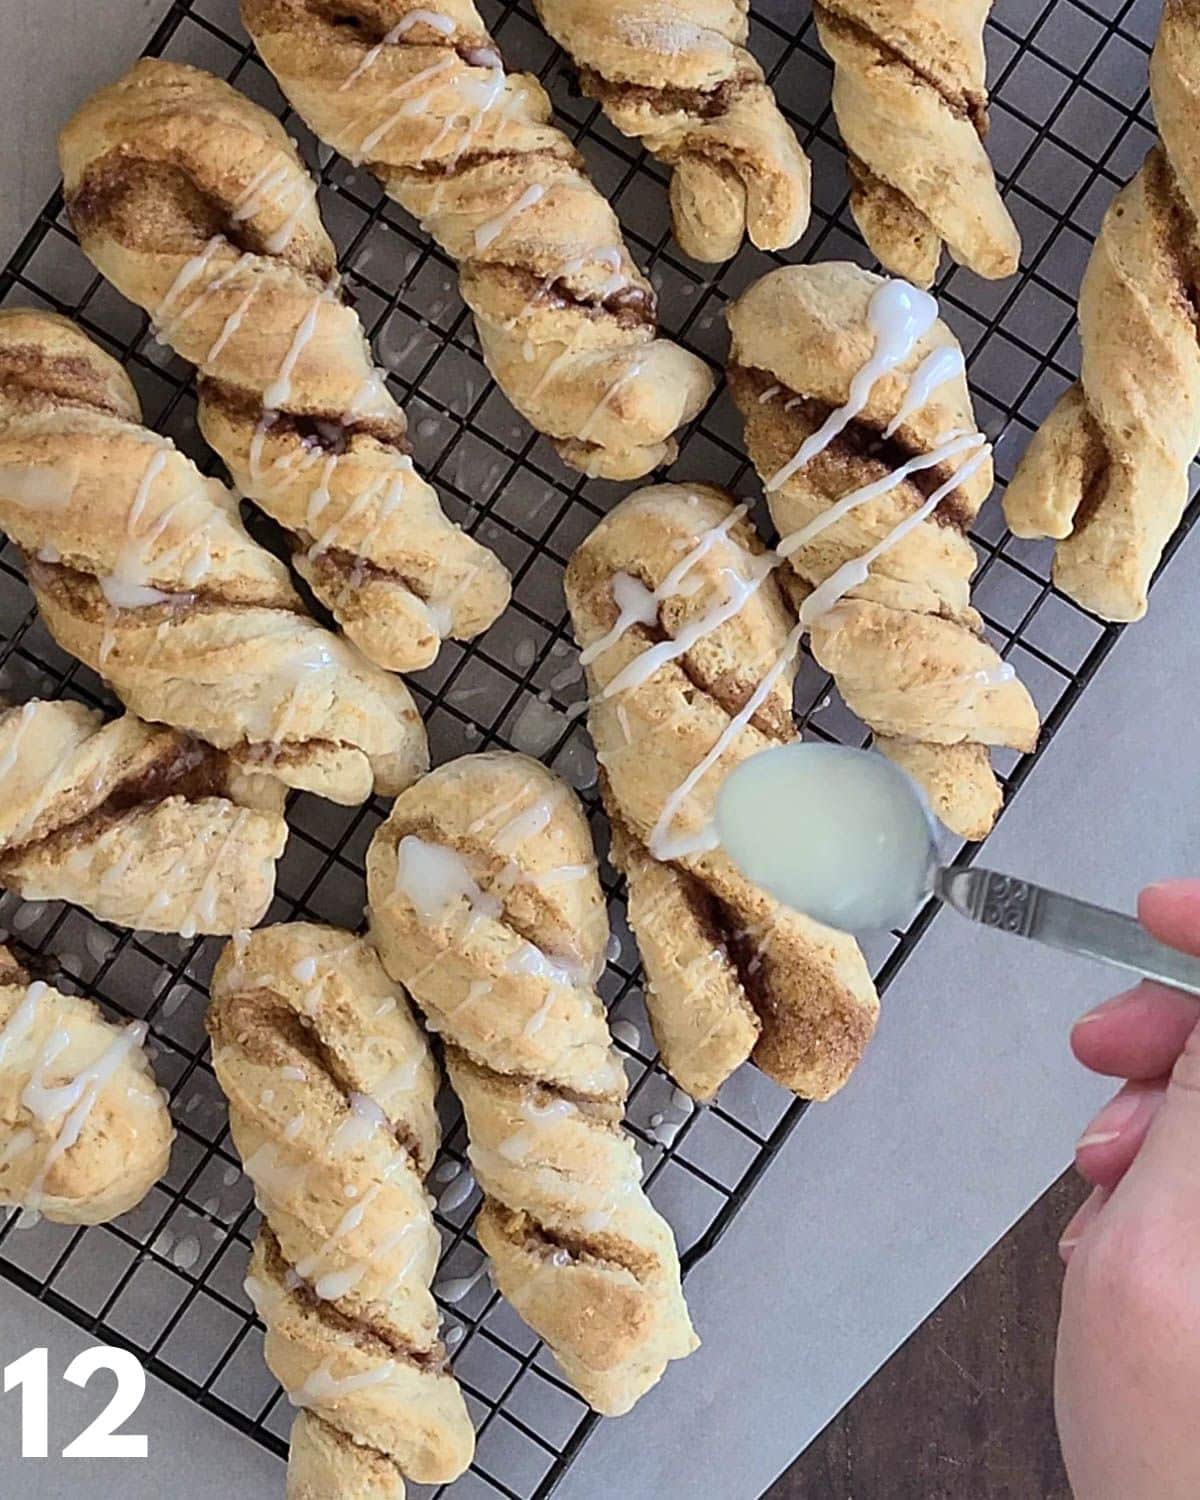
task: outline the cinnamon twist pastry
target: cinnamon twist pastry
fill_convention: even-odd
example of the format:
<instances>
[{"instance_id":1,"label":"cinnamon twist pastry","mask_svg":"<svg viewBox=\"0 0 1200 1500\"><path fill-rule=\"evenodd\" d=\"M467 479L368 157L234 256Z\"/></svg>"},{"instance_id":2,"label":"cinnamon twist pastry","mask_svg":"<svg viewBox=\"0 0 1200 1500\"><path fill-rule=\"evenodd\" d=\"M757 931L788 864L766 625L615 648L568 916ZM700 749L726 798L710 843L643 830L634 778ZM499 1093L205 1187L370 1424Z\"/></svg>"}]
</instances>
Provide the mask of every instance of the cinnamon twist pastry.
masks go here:
<instances>
[{"instance_id":1,"label":"cinnamon twist pastry","mask_svg":"<svg viewBox=\"0 0 1200 1500\"><path fill-rule=\"evenodd\" d=\"M1031 696L983 635L983 623L968 601L977 558L966 533L992 486L991 450L975 426L960 347L938 316L935 300L903 282L883 280L846 262L772 271L731 306L731 390L744 419L748 451L764 480L772 516L782 536L779 546L807 595L800 609L816 660L832 674L848 706L874 730L877 745L923 784L940 819L963 838L981 839L991 828L1002 800L989 757L991 745L1030 751L1040 730Z\"/></svg>"},{"instance_id":2,"label":"cinnamon twist pastry","mask_svg":"<svg viewBox=\"0 0 1200 1500\"><path fill-rule=\"evenodd\" d=\"M736 254L746 234L760 250L783 249L797 242L807 226L810 210L811 165L779 109L757 61L746 48L749 29L749 0L621 0L599 7L590 0L534 0L546 30L575 60L583 93L599 101L611 122L672 168L670 197L675 237L686 254L704 262L724 261Z\"/></svg>"},{"instance_id":3,"label":"cinnamon twist pastry","mask_svg":"<svg viewBox=\"0 0 1200 1500\"><path fill-rule=\"evenodd\" d=\"M274 893L275 864L287 841L282 785L269 776L243 773L222 753L171 730L148 726L130 714L110 722L78 703L34 701L0 712L0 884L32 900L69 900L107 921L147 931L226 935L254 925L264 916Z\"/></svg>"},{"instance_id":4,"label":"cinnamon twist pastry","mask_svg":"<svg viewBox=\"0 0 1200 1500\"><path fill-rule=\"evenodd\" d=\"M697 414L713 388L704 362L657 334L655 295L629 255L612 207L593 186L571 141L551 123L551 103L534 76L506 73L500 53L470 0L437 0L417 7L404 0L351 0L334 8L319 0L242 0L242 16L265 61L297 111L324 141L380 178L386 192L417 218L459 265L461 293L474 314L483 355L494 378L521 415L553 440L562 459L589 474L614 479L636 478L675 456L675 431Z\"/></svg>"},{"instance_id":5,"label":"cinnamon twist pastry","mask_svg":"<svg viewBox=\"0 0 1200 1500\"><path fill-rule=\"evenodd\" d=\"M0 310L0 526L21 550L44 623L61 646L105 677L133 713L207 741L248 770L268 771L282 782L347 803L362 802L375 789L395 793L422 772L428 760L423 726L405 686L308 618L282 564L247 537L231 492L203 475L168 441L140 426L136 392L117 363L68 321L45 312Z\"/></svg>"},{"instance_id":6,"label":"cinnamon twist pastry","mask_svg":"<svg viewBox=\"0 0 1200 1500\"><path fill-rule=\"evenodd\" d=\"M1058 538L1052 574L1059 589L1108 621L1133 621L1145 614L1149 581L1190 497L1189 465L1200 447L1200 7L1194 0L1167 0L1149 73L1160 140L1137 175L1117 196L1105 217L1079 291L1081 380L1065 392L1033 439L1005 495L1008 525L1017 536Z\"/></svg>"},{"instance_id":7,"label":"cinnamon twist pastry","mask_svg":"<svg viewBox=\"0 0 1200 1500\"><path fill-rule=\"evenodd\" d=\"M0 947L0 1207L22 1207L64 1224L105 1223L136 1205L167 1169L173 1133L170 1116L142 1046L148 1028L141 1021L121 1028L107 1021L92 1001L63 994L40 981L33 982L7 950Z\"/></svg>"},{"instance_id":8,"label":"cinnamon twist pastry","mask_svg":"<svg viewBox=\"0 0 1200 1500\"><path fill-rule=\"evenodd\" d=\"M984 143L988 125L984 28L993 0L959 0L951 5L929 0L818 0L812 8L820 40L834 62L833 108L848 153L851 210L867 244L886 269L926 288L935 280L944 243L953 259L984 277L1000 279L1016 272L1021 248L1019 234L999 194Z\"/></svg>"},{"instance_id":9,"label":"cinnamon twist pastry","mask_svg":"<svg viewBox=\"0 0 1200 1500\"><path fill-rule=\"evenodd\" d=\"M790 701L800 633L772 571L775 565L739 506L710 486L665 485L639 491L614 508L573 554L566 575L567 601L592 690L588 723L603 772L603 796L614 830L613 857L629 884L629 912L647 975L646 1004L666 1068L688 1092L707 1098L749 1056L776 1081L811 1098L826 1098L844 1084L874 1030L879 1000L855 941L784 907L746 880L716 843L712 825L717 790L729 770L758 751L796 739Z\"/></svg>"},{"instance_id":10,"label":"cinnamon twist pastry","mask_svg":"<svg viewBox=\"0 0 1200 1500\"><path fill-rule=\"evenodd\" d=\"M372 927L386 968L406 985L445 1044L448 1070L465 1111L473 1169L485 1196L474 1227L500 1290L553 1351L568 1379L595 1410L622 1415L658 1380L668 1363L697 1347L680 1288L679 1263L671 1230L646 1199L635 1144L620 1128L627 1085L594 984L603 968L608 925L588 827L575 795L545 768L524 756L498 752L461 758L439 768L399 798L368 852L367 871Z\"/></svg>"},{"instance_id":11,"label":"cinnamon twist pastry","mask_svg":"<svg viewBox=\"0 0 1200 1500\"><path fill-rule=\"evenodd\" d=\"M468 1468L475 1446L472 1426L439 1337L440 1316L430 1289L441 1246L423 1184L440 1138L435 1106L438 1073L402 991L388 979L368 942L338 929L297 923L264 928L226 947L214 972L208 1024L216 1076L229 1101L230 1129L265 1220L254 1247L247 1289L266 1327L265 1360L300 1412L293 1427L288 1474L288 1500L360 1500L404 1495L404 1477L423 1483L448 1483Z\"/></svg>"},{"instance_id":12,"label":"cinnamon twist pastry","mask_svg":"<svg viewBox=\"0 0 1200 1500\"><path fill-rule=\"evenodd\" d=\"M356 645L371 659L394 671L422 668L434 661L443 636L472 638L493 622L509 600L508 575L496 557L445 518L434 491L412 467L403 414L375 369L357 313L340 300L334 250L317 213L316 189L279 121L224 82L200 70L158 59L143 59L122 80L88 99L59 137L67 205L83 249L118 289L149 312L172 347L199 367L200 424L242 490L291 532L295 565Z\"/></svg>"}]
</instances>

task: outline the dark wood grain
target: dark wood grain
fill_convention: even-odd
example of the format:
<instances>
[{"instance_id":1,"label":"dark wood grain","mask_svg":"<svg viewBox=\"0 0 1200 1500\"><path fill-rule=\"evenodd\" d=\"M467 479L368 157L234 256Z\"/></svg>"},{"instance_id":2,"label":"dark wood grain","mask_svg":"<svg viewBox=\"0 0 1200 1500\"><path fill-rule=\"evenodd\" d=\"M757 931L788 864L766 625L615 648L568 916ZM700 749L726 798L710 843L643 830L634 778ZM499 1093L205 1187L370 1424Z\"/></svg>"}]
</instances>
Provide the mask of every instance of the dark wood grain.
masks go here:
<instances>
[{"instance_id":1,"label":"dark wood grain","mask_svg":"<svg viewBox=\"0 0 1200 1500\"><path fill-rule=\"evenodd\" d=\"M1056 1247L1060 1230L1084 1195L1083 1184L1070 1172L1055 1184L914 1334L773 1486L763 1500L1071 1500L1055 1434L1052 1406L1052 1365L1061 1276Z\"/></svg>"}]
</instances>

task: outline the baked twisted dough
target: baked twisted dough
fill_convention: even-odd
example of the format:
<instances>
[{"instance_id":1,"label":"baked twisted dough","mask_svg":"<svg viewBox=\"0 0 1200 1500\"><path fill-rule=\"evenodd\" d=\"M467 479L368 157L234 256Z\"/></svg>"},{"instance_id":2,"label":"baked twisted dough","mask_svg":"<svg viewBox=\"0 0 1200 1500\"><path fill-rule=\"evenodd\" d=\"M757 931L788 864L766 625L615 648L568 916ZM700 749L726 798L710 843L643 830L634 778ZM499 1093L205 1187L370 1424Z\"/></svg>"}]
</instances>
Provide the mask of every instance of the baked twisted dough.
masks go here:
<instances>
[{"instance_id":1,"label":"baked twisted dough","mask_svg":"<svg viewBox=\"0 0 1200 1500\"><path fill-rule=\"evenodd\" d=\"M446 519L433 490L412 467L403 414L374 368L357 313L340 300L334 250L318 215L314 185L279 121L221 80L179 63L144 58L123 79L89 99L59 136L67 205L83 249L116 287L155 317L162 337L201 370L199 422L241 489L291 532L296 566L357 646L383 667L405 671L430 665L445 634L462 640L480 633L501 613L509 598L508 574L495 556Z\"/></svg>"},{"instance_id":2,"label":"baked twisted dough","mask_svg":"<svg viewBox=\"0 0 1200 1500\"><path fill-rule=\"evenodd\" d=\"M612 123L672 168L670 197L675 237L686 254L707 263L730 259L747 235L760 250L783 249L798 241L809 221L811 164L779 109L757 61L746 48L749 29L748 0L619 0L599 7L593 0L534 0L546 30L575 59L583 93L598 100Z\"/></svg>"},{"instance_id":3,"label":"baked twisted dough","mask_svg":"<svg viewBox=\"0 0 1200 1500\"><path fill-rule=\"evenodd\" d=\"M281 781L349 804L364 801L373 788L393 793L412 781L428 764L424 728L405 686L308 618L282 564L248 537L240 522L235 499L221 484L205 478L169 441L141 427L135 390L115 361L66 320L44 312L0 310L0 526L21 550L44 621L60 645L105 677L133 713L208 741L249 770L268 770Z\"/></svg>"},{"instance_id":4,"label":"baked twisted dough","mask_svg":"<svg viewBox=\"0 0 1200 1500\"><path fill-rule=\"evenodd\" d=\"M130 714L110 722L78 703L33 701L0 712L0 884L32 900L67 900L86 908L100 919L147 931L226 935L259 922L274 894L275 863L286 843L282 785L269 776L242 773L224 754L171 730L148 726Z\"/></svg>"},{"instance_id":5,"label":"baked twisted dough","mask_svg":"<svg viewBox=\"0 0 1200 1500\"><path fill-rule=\"evenodd\" d=\"M633 1141L620 1130L627 1084L593 985L603 968L607 920L588 827L575 795L538 762L500 752L466 757L442 766L401 797L369 848L367 870L372 927L388 972L406 984L445 1044L449 1073L466 1115L472 1165L485 1197L474 1227L501 1291L553 1351L568 1379L594 1408L609 1415L623 1414L659 1379L669 1361L684 1357L698 1345L683 1301L674 1237L640 1187L641 1166Z\"/></svg>"},{"instance_id":6,"label":"baked twisted dough","mask_svg":"<svg viewBox=\"0 0 1200 1500\"><path fill-rule=\"evenodd\" d=\"M208 1026L216 1075L229 1101L230 1129L265 1220L254 1249L247 1288L266 1327L265 1359L301 1413L294 1424L288 1475L289 1500L357 1500L403 1496L405 1475L421 1483L447 1483L468 1467L475 1446L472 1426L439 1337L440 1316L430 1289L441 1246L423 1183L437 1149L436 1068L402 991L389 980L369 943L344 931L298 922L266 928L226 947L214 972Z\"/></svg>"},{"instance_id":7,"label":"baked twisted dough","mask_svg":"<svg viewBox=\"0 0 1200 1500\"><path fill-rule=\"evenodd\" d=\"M85 1224L105 1222L135 1206L166 1170L174 1131L142 1045L147 1028L140 1022L121 1028L108 1022L91 1001L62 994L40 981L32 982L6 949L0 948L0 1205L25 1207L60 1223Z\"/></svg>"},{"instance_id":8,"label":"baked twisted dough","mask_svg":"<svg viewBox=\"0 0 1200 1500\"><path fill-rule=\"evenodd\" d=\"M417 7L404 0L350 0L333 8L322 0L242 0L242 18L282 89L316 134L354 162L365 162L391 196L417 218L460 265L460 287L475 318L484 359L509 400L534 427L551 437L564 460L587 473L617 480L637 477L674 457L676 430L697 414L712 389L712 376L701 360L657 334L654 291L631 259L612 208L585 175L582 160L568 138L552 124L550 102L534 76L505 73L499 52L470 0L438 0Z\"/></svg>"},{"instance_id":9,"label":"baked twisted dough","mask_svg":"<svg viewBox=\"0 0 1200 1500\"><path fill-rule=\"evenodd\" d=\"M745 878L709 837L717 789L727 771L760 750L796 739L790 704L799 632L756 531L722 491L706 486L667 485L638 491L613 509L577 549L566 572L566 589L575 635L585 655L591 698L589 725L603 771L603 795L614 831L613 858L629 880L629 913L647 974L647 1006L665 1066L687 1091L706 1098L749 1056L782 1085L813 1098L826 1098L844 1083L873 1032L879 1001L855 941L789 910Z\"/></svg>"},{"instance_id":10,"label":"baked twisted dough","mask_svg":"<svg viewBox=\"0 0 1200 1500\"><path fill-rule=\"evenodd\" d=\"M983 31L993 0L840 0L815 0L813 11L820 40L834 62L833 107L848 152L852 211L866 242L885 268L921 286L930 286L936 275L944 243L954 259L984 277L1001 278L1016 272L1021 248L1018 232L1000 197L985 146L988 104Z\"/></svg>"},{"instance_id":11,"label":"baked twisted dough","mask_svg":"<svg viewBox=\"0 0 1200 1500\"><path fill-rule=\"evenodd\" d=\"M959 347L945 324L935 320L894 370L878 377L861 412L809 461L793 467L803 445L850 396L851 383L878 349L870 322L875 294L888 283L848 262L773 271L749 289L730 309L732 393L745 421L747 448L767 487L771 514L783 538L779 545L807 594L862 561L865 578L842 591L810 620L812 655L832 674L847 705L875 731L877 746L922 782L940 819L964 838L981 838L990 830L1002 801L987 747L1034 748L1040 725L1030 696L983 635L983 623L968 601L977 558L966 532L993 485L990 455L975 425ZM884 435L937 361L938 382ZM834 509L865 484L881 487L852 506ZM917 524L917 512L940 491L942 501Z\"/></svg>"},{"instance_id":12,"label":"baked twisted dough","mask_svg":"<svg viewBox=\"0 0 1200 1500\"><path fill-rule=\"evenodd\" d=\"M1160 140L1139 172L1117 196L1104 219L1080 289L1081 380L1063 395L1033 440L1006 493L1005 510L1009 525L1019 537L1057 537L1053 573L1056 585L1086 608L1111 621L1132 621L1145 614L1149 581L1190 495L1189 467L1200 443L1200 7L1195 0L1167 0L1149 73Z\"/></svg>"}]
</instances>

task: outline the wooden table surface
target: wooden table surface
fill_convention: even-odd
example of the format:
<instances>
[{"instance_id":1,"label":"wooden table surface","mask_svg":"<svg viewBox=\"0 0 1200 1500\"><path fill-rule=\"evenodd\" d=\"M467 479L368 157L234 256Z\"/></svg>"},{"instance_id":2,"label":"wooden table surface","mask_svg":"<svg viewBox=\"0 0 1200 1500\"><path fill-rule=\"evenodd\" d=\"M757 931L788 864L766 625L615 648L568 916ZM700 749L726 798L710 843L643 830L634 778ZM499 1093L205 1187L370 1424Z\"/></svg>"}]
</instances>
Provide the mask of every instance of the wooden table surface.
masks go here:
<instances>
[{"instance_id":1,"label":"wooden table surface","mask_svg":"<svg viewBox=\"0 0 1200 1500\"><path fill-rule=\"evenodd\" d=\"M1055 1249L1060 1232L1085 1193L1083 1183L1070 1171L1062 1176L898 1351L765 1495L763 1500L1071 1500L1054 1429L1052 1405L1052 1367L1062 1268Z\"/></svg>"}]
</instances>

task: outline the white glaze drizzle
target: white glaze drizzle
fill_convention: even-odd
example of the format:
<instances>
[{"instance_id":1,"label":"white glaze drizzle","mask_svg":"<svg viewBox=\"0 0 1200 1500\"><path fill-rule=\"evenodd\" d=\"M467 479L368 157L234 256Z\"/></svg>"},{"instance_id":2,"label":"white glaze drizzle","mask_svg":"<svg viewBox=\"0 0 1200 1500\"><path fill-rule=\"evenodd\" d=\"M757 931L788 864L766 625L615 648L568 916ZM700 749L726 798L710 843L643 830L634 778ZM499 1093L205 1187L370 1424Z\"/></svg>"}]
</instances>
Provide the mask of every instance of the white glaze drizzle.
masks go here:
<instances>
[{"instance_id":1,"label":"white glaze drizzle","mask_svg":"<svg viewBox=\"0 0 1200 1500\"><path fill-rule=\"evenodd\" d=\"M276 410L285 406L291 394L292 380L296 366L303 352L315 333L322 303L330 302L332 289L326 288L315 298L306 314L297 326L276 378L263 392L262 399L266 410Z\"/></svg>"},{"instance_id":2,"label":"white glaze drizzle","mask_svg":"<svg viewBox=\"0 0 1200 1500\"><path fill-rule=\"evenodd\" d=\"M97 1058L67 1083L54 1087L44 1085L44 1068L71 1043L66 1032L53 1032L47 1040L40 1060L21 1095L21 1103L43 1124L54 1122L51 1141L36 1176L26 1196L27 1207L40 1207L46 1178L53 1167L79 1140L101 1091L119 1069L130 1052L142 1044L149 1030L143 1021L126 1026Z\"/></svg>"},{"instance_id":3,"label":"white glaze drizzle","mask_svg":"<svg viewBox=\"0 0 1200 1500\"><path fill-rule=\"evenodd\" d=\"M577 436L579 441L584 442L588 441L600 416L617 393L641 374L645 364L644 359L635 359L625 371L612 381L595 405L580 428Z\"/></svg>"},{"instance_id":4,"label":"white glaze drizzle","mask_svg":"<svg viewBox=\"0 0 1200 1500\"><path fill-rule=\"evenodd\" d=\"M371 69L384 49L398 42L401 37L418 24L423 24L447 38L455 32L455 23L451 17L426 9L418 8L406 13L397 24L388 31L379 43L372 46L339 86L339 93L353 86L364 73Z\"/></svg>"},{"instance_id":5,"label":"white glaze drizzle","mask_svg":"<svg viewBox=\"0 0 1200 1500\"><path fill-rule=\"evenodd\" d=\"M201 289L193 299L167 321L159 311L158 325L164 338L173 339L172 331L177 331L181 325L194 317L207 302L237 279L244 267L253 265L257 257L251 252L242 252L225 270L217 275ZM214 356L212 348L200 363L200 368L205 370ZM217 248L228 244L219 234L211 243ZM223 344L222 331L213 345Z\"/></svg>"},{"instance_id":6,"label":"white glaze drizzle","mask_svg":"<svg viewBox=\"0 0 1200 1500\"><path fill-rule=\"evenodd\" d=\"M27 465L0 464L0 494L6 502L33 512L62 512L68 508L79 480L79 464L73 460L70 464L54 463ZM41 558L46 562L57 559Z\"/></svg>"},{"instance_id":7,"label":"white glaze drizzle","mask_svg":"<svg viewBox=\"0 0 1200 1500\"><path fill-rule=\"evenodd\" d=\"M331 1404L359 1391L387 1383L395 1373L396 1361L388 1359L361 1372L341 1377L333 1376L327 1361L307 1376L300 1386L286 1393L289 1401L293 1406L304 1408Z\"/></svg>"},{"instance_id":8,"label":"white glaze drizzle","mask_svg":"<svg viewBox=\"0 0 1200 1500\"><path fill-rule=\"evenodd\" d=\"M893 436L907 419L926 405L934 391L951 380L965 374L965 361L961 348L956 344L947 344L933 351L925 357L912 376L901 404L883 432L885 439Z\"/></svg>"},{"instance_id":9,"label":"white glaze drizzle","mask_svg":"<svg viewBox=\"0 0 1200 1500\"><path fill-rule=\"evenodd\" d=\"M0 730L5 729L14 718L16 725L8 745L0 756L0 779L7 777L15 766L19 756L21 743L39 709L37 700L32 700L25 703L19 711L11 710L4 717Z\"/></svg>"},{"instance_id":10,"label":"white glaze drizzle","mask_svg":"<svg viewBox=\"0 0 1200 1500\"><path fill-rule=\"evenodd\" d=\"M607 698L640 685L664 666L684 655L699 641L739 614L777 565L779 560L773 553L750 555L746 573L734 568L719 569L727 584L727 596L701 615L684 623L673 637L650 646L627 663L603 688L601 698Z\"/></svg>"},{"instance_id":11,"label":"white glaze drizzle","mask_svg":"<svg viewBox=\"0 0 1200 1500\"><path fill-rule=\"evenodd\" d=\"M293 177L293 164L285 160L277 160L269 163L256 174L231 206L230 217L235 222L241 222L251 218L260 212L265 202Z\"/></svg>"},{"instance_id":12,"label":"white glaze drizzle","mask_svg":"<svg viewBox=\"0 0 1200 1500\"><path fill-rule=\"evenodd\" d=\"M380 514L372 530L376 530L403 499L404 477L385 473L372 484L365 488L333 523L315 538L307 553L310 560L315 561L334 545L340 531L369 509L376 501L386 487L391 487L380 508ZM369 538L365 538L362 547L356 550L360 552L370 545Z\"/></svg>"},{"instance_id":13,"label":"white glaze drizzle","mask_svg":"<svg viewBox=\"0 0 1200 1500\"><path fill-rule=\"evenodd\" d=\"M873 294L868 311L868 323L875 336L874 352L853 378L846 403L832 411L821 426L807 438L797 451L764 485L768 493L780 487L794 474L823 452L866 406L875 383L907 360L937 319L938 309L934 298L901 280L884 280Z\"/></svg>"},{"instance_id":14,"label":"white glaze drizzle","mask_svg":"<svg viewBox=\"0 0 1200 1500\"><path fill-rule=\"evenodd\" d=\"M398 842L395 891L407 899L421 920L442 922L463 901L467 905L466 922L468 926L482 919L499 919L503 905L495 896L483 891L471 875L463 857L455 851L423 840L414 835L406 835Z\"/></svg>"},{"instance_id":15,"label":"white glaze drizzle","mask_svg":"<svg viewBox=\"0 0 1200 1500\"><path fill-rule=\"evenodd\" d=\"M206 372L211 368L239 329L245 317L257 295L259 288L257 284L250 288L226 318L216 339L205 356L200 368Z\"/></svg>"},{"instance_id":16,"label":"white glaze drizzle","mask_svg":"<svg viewBox=\"0 0 1200 1500\"><path fill-rule=\"evenodd\" d=\"M181 294L203 273L213 256L221 246L227 243L222 235L214 235L199 252L185 261L161 300L154 314L154 321L157 326L162 327L168 311Z\"/></svg>"},{"instance_id":17,"label":"white glaze drizzle","mask_svg":"<svg viewBox=\"0 0 1200 1500\"><path fill-rule=\"evenodd\" d=\"M270 255L280 255L286 250L292 239L298 226L300 218L315 200L318 192L318 184L306 175L293 179L296 190L296 201L278 228L264 238L264 247Z\"/></svg>"},{"instance_id":18,"label":"white glaze drizzle","mask_svg":"<svg viewBox=\"0 0 1200 1500\"><path fill-rule=\"evenodd\" d=\"M509 1163L518 1163L524 1161L547 1129L577 1113L576 1106L566 1098L552 1097L546 1105L538 1105L526 1096L521 1102L520 1112L525 1124L496 1147L496 1154Z\"/></svg>"},{"instance_id":19,"label":"white glaze drizzle","mask_svg":"<svg viewBox=\"0 0 1200 1500\"><path fill-rule=\"evenodd\" d=\"M931 515L946 497L964 483L990 459L991 446L979 435L980 448L952 476L934 491L924 503L863 555L847 561L819 585L802 603L799 615L801 625L807 627L824 614L846 594L867 581L871 565Z\"/></svg>"},{"instance_id":20,"label":"white glaze drizzle","mask_svg":"<svg viewBox=\"0 0 1200 1500\"><path fill-rule=\"evenodd\" d=\"M546 194L546 188L538 182L530 185L501 213L476 228L474 232L474 244L477 252L487 250L514 220L541 201Z\"/></svg>"},{"instance_id":21,"label":"white glaze drizzle","mask_svg":"<svg viewBox=\"0 0 1200 1500\"><path fill-rule=\"evenodd\" d=\"M48 987L43 981L35 981L27 986L22 999L0 1031L0 1067L4 1064L9 1051L20 1043L33 1027L41 999L47 993Z\"/></svg>"},{"instance_id":22,"label":"white glaze drizzle","mask_svg":"<svg viewBox=\"0 0 1200 1500\"><path fill-rule=\"evenodd\" d=\"M666 800L647 842L650 851L657 860L666 861L709 851L717 846L716 832L709 826L696 834L671 838L671 825L688 796L748 725L796 654L804 628L802 623L794 627L777 659L761 680L741 710L731 718L711 748Z\"/></svg>"},{"instance_id":23,"label":"white glaze drizzle","mask_svg":"<svg viewBox=\"0 0 1200 1500\"><path fill-rule=\"evenodd\" d=\"M781 539L776 548L779 557L788 558L856 508L879 498L899 486L913 474L936 467L952 458L980 447L985 441L981 434L958 434L929 453L914 457L882 477L848 493L805 525Z\"/></svg>"},{"instance_id":24,"label":"white glaze drizzle","mask_svg":"<svg viewBox=\"0 0 1200 1500\"><path fill-rule=\"evenodd\" d=\"M181 919L178 930L180 935L186 939L195 936L199 926L211 927L215 924L217 903L220 890L220 877L226 873L224 866L225 856L236 843L251 815L251 809L242 807L238 810L220 844L209 862L208 868L194 900Z\"/></svg>"},{"instance_id":25,"label":"white glaze drizzle","mask_svg":"<svg viewBox=\"0 0 1200 1500\"><path fill-rule=\"evenodd\" d=\"M618 618L611 629L580 652L579 661L585 667L618 642L634 624L652 625L657 623L659 604L679 593L690 572L729 532L747 514L748 508L745 504L738 506L717 525L704 531L687 553L668 573L658 587L650 591L637 579L623 571L616 573L612 580L612 593L618 608Z\"/></svg>"},{"instance_id":26,"label":"white glaze drizzle","mask_svg":"<svg viewBox=\"0 0 1200 1500\"><path fill-rule=\"evenodd\" d=\"M409 78L386 96L385 103L402 97L405 101L380 124L363 137L354 153L346 152L352 162L359 163L381 142L401 119L420 111L425 96L432 88L423 89L413 98L409 93L416 85L434 80L454 66L454 58L446 56Z\"/></svg>"},{"instance_id":27,"label":"white glaze drizzle","mask_svg":"<svg viewBox=\"0 0 1200 1500\"><path fill-rule=\"evenodd\" d=\"M391 1136L391 1128L386 1115L375 1100L359 1092L351 1092L348 1096L348 1113L335 1130L330 1140L330 1153L336 1159L363 1149L379 1129Z\"/></svg>"}]
</instances>

